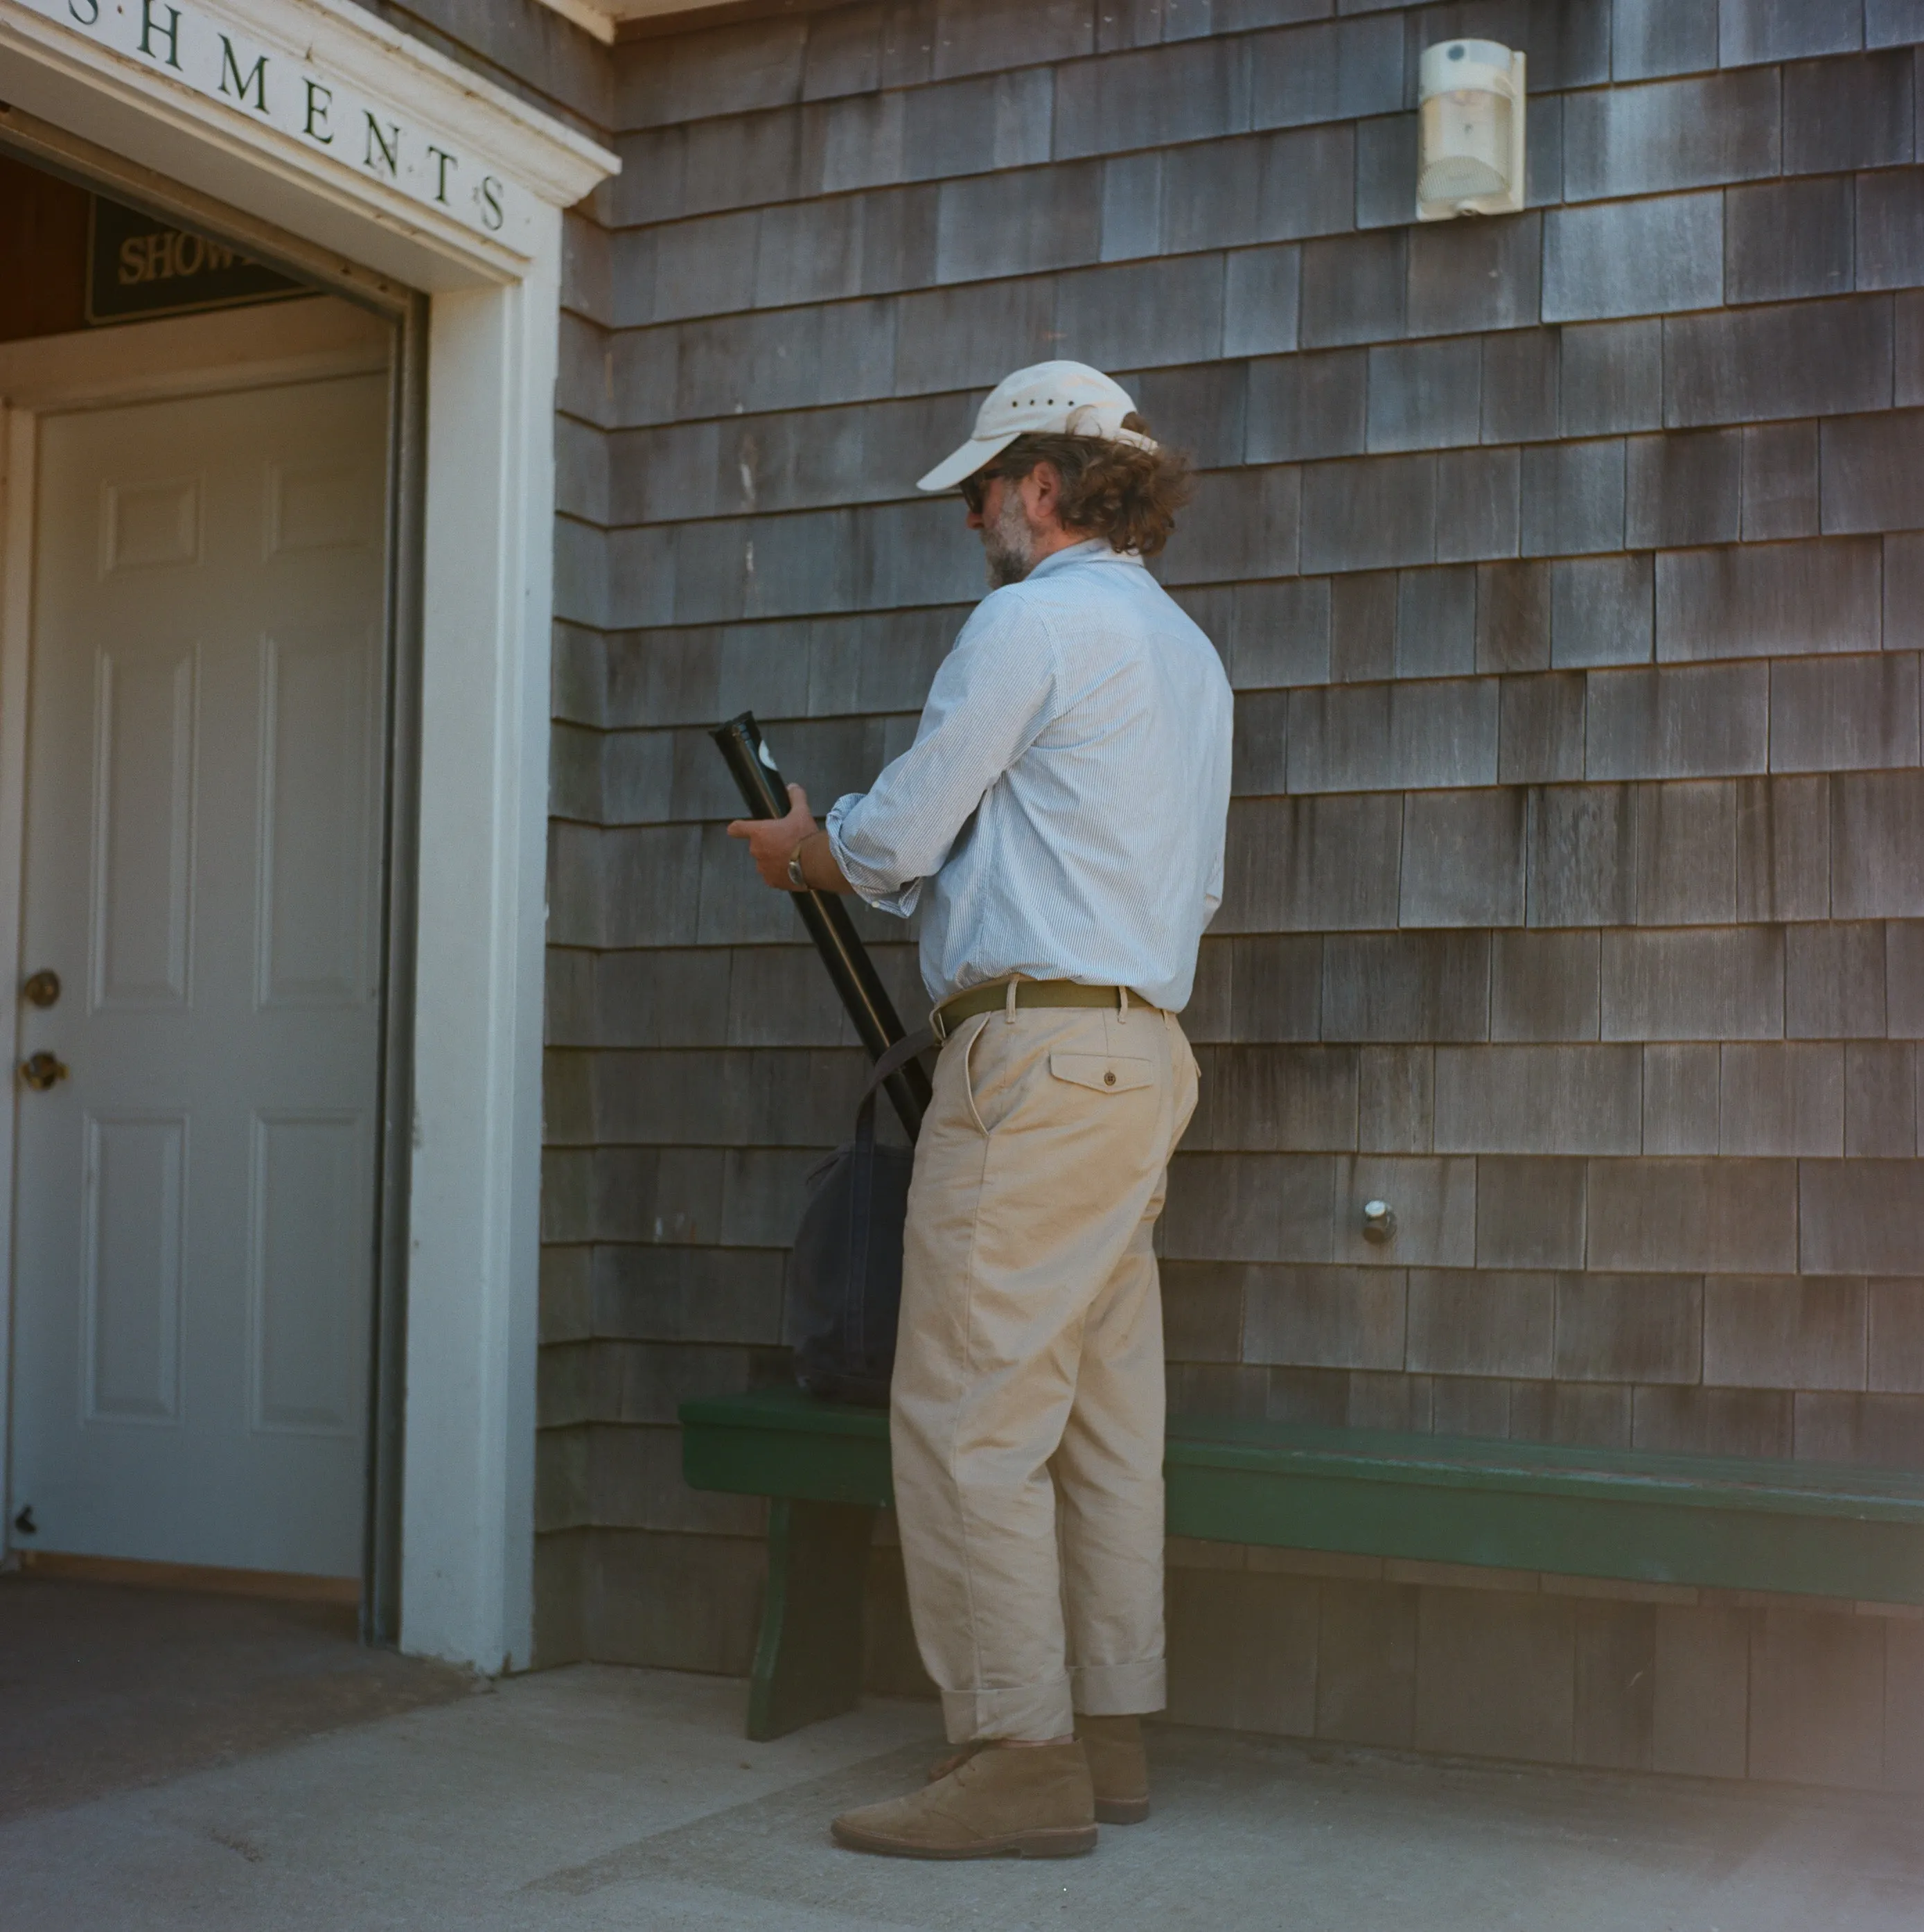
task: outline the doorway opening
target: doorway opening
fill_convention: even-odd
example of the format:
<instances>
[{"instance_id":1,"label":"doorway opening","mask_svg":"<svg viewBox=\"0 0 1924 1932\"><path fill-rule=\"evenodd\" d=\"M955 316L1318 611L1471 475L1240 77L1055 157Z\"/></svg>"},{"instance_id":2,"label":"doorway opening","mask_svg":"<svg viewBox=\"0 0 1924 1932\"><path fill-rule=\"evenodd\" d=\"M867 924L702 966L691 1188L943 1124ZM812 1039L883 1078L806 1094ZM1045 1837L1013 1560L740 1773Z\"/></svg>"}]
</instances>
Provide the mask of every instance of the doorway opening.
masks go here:
<instances>
[{"instance_id":1,"label":"doorway opening","mask_svg":"<svg viewBox=\"0 0 1924 1932\"><path fill-rule=\"evenodd\" d=\"M397 461L401 330L208 234L0 153L0 404L6 413L7 512L0 624L0 952L12 976L4 1171L11 1264L4 1545L18 1562L43 1571L358 1601L368 1634L392 1636L391 1457L399 1428L382 1407L399 1286L391 1264L396 864Z\"/></svg>"}]
</instances>

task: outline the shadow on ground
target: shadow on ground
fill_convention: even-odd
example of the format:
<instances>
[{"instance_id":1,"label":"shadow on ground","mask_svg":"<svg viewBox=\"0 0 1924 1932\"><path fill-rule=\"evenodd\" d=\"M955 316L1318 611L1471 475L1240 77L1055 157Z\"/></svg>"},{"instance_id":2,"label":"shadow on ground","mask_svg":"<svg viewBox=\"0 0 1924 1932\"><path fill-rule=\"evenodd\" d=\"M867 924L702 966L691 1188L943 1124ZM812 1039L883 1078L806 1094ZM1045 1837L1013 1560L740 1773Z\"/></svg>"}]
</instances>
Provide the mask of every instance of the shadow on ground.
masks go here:
<instances>
[{"instance_id":1,"label":"shadow on ground","mask_svg":"<svg viewBox=\"0 0 1924 1932\"><path fill-rule=\"evenodd\" d=\"M470 1674L360 1645L352 1608L289 1604L10 1575L0 1576L0 1820L165 1780L340 1727L467 1695L476 1685Z\"/></svg>"}]
</instances>

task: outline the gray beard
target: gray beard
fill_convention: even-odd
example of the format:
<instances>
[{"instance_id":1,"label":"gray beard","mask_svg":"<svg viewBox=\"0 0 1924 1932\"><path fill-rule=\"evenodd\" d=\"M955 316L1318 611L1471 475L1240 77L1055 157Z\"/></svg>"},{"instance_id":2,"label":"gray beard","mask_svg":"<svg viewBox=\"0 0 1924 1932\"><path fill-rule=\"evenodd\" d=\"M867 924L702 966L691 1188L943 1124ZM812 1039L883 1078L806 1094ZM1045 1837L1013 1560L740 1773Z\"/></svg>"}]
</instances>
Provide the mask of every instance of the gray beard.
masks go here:
<instances>
[{"instance_id":1,"label":"gray beard","mask_svg":"<svg viewBox=\"0 0 1924 1932\"><path fill-rule=\"evenodd\" d=\"M1027 518L1020 496L1013 488L1005 490L999 513L994 523L984 526L983 538L988 579L992 589L1003 587L1023 580L1035 563L1034 532Z\"/></svg>"}]
</instances>

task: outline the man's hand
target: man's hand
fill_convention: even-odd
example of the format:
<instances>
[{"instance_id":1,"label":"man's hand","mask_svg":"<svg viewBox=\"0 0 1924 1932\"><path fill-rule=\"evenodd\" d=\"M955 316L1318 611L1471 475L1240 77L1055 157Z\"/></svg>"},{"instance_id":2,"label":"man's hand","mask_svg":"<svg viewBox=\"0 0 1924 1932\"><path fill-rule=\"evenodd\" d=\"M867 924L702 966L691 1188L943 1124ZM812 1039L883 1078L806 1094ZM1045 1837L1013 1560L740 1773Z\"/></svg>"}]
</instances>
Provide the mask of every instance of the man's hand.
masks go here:
<instances>
[{"instance_id":1,"label":"man's hand","mask_svg":"<svg viewBox=\"0 0 1924 1932\"><path fill-rule=\"evenodd\" d=\"M746 841L760 878L768 886L787 891L795 890L788 869L790 858L799 852L804 874L811 888L845 892L850 889L836 863L826 836L820 833L802 788L793 783L787 787L791 808L779 820L737 820L727 825L728 836Z\"/></svg>"}]
</instances>

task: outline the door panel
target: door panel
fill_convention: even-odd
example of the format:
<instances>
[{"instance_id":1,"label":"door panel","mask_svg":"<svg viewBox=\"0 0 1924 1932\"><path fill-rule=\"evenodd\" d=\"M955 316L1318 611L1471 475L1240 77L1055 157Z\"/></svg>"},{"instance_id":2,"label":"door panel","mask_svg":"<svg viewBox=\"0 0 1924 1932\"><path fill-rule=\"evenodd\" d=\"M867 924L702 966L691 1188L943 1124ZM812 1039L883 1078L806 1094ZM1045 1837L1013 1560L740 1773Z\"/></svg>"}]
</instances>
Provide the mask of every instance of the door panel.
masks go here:
<instances>
[{"instance_id":1,"label":"door panel","mask_svg":"<svg viewBox=\"0 0 1924 1932\"><path fill-rule=\"evenodd\" d=\"M352 1004L365 998L372 931L364 883L376 760L370 723L379 637L369 630L307 631L267 640L262 730L266 757L259 928L264 946L259 994L262 1004Z\"/></svg>"},{"instance_id":2,"label":"door panel","mask_svg":"<svg viewBox=\"0 0 1924 1932\"><path fill-rule=\"evenodd\" d=\"M185 1217L186 1123L183 1118L92 1118L85 1120L82 1280L88 1343L85 1413L88 1420L175 1423L179 1420L179 1360L183 1231Z\"/></svg>"},{"instance_id":3,"label":"door panel","mask_svg":"<svg viewBox=\"0 0 1924 1932\"><path fill-rule=\"evenodd\" d=\"M146 650L107 645L100 650L94 713L93 994L94 1006L169 1006L186 1004L193 818L194 646L190 643Z\"/></svg>"},{"instance_id":4,"label":"door panel","mask_svg":"<svg viewBox=\"0 0 1924 1932\"><path fill-rule=\"evenodd\" d=\"M267 540L270 554L363 548L377 542L382 502L365 491L365 476L353 464L325 463L273 466L269 473L270 502Z\"/></svg>"},{"instance_id":5,"label":"door panel","mask_svg":"<svg viewBox=\"0 0 1924 1932\"><path fill-rule=\"evenodd\" d=\"M13 1503L32 1504L40 1550L237 1568L350 1574L359 1567L375 1192L385 382L362 377L45 418L39 458L22 972L56 971L64 991L50 1009L22 1006L21 1052L52 1052L71 1073L47 1092L18 1088Z\"/></svg>"},{"instance_id":6,"label":"door panel","mask_svg":"<svg viewBox=\"0 0 1924 1932\"><path fill-rule=\"evenodd\" d=\"M102 520L102 574L106 575L167 565L190 564L199 562L201 490L199 478L140 484L107 484L104 488L105 513Z\"/></svg>"},{"instance_id":7,"label":"door panel","mask_svg":"<svg viewBox=\"0 0 1924 1932\"><path fill-rule=\"evenodd\" d=\"M360 1426L362 1392L358 1383L361 1340L350 1323L365 1301L364 1292L343 1295L337 1284L350 1281L360 1288L370 1256L358 1234L365 1223L365 1179L370 1166L364 1117L352 1114L280 1114L256 1117L254 1132L252 1216L255 1233L250 1286L255 1427L338 1436L354 1434Z\"/></svg>"}]
</instances>

